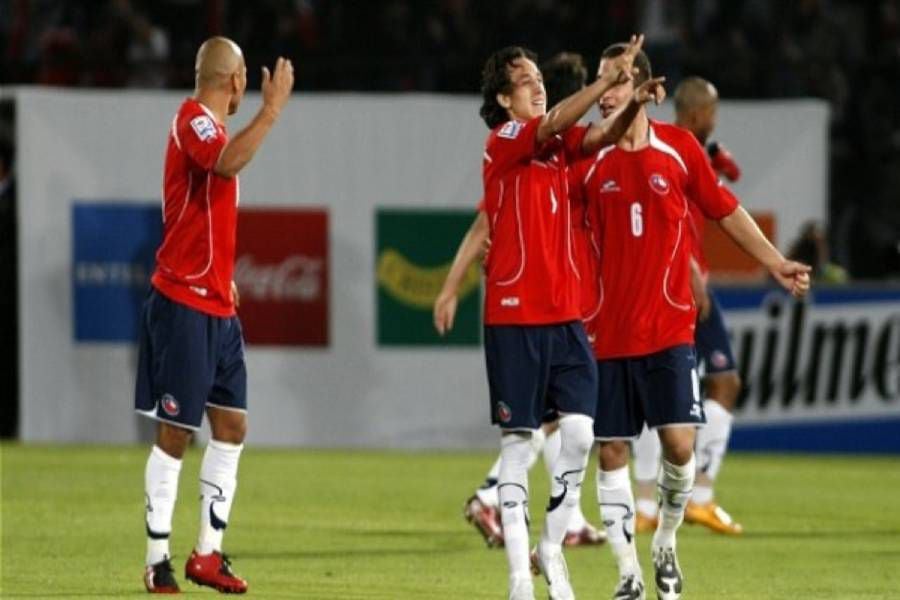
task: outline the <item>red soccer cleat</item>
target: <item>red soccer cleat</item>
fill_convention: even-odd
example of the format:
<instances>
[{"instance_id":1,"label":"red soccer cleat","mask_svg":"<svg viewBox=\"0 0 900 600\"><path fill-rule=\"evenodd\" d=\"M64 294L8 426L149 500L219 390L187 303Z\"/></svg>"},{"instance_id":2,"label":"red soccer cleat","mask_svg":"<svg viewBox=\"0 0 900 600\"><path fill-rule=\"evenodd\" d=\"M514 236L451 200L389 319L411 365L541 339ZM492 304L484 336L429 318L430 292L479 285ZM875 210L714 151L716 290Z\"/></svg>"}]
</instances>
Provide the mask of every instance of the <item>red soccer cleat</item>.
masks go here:
<instances>
[{"instance_id":1,"label":"red soccer cleat","mask_svg":"<svg viewBox=\"0 0 900 600\"><path fill-rule=\"evenodd\" d=\"M585 522L581 529L573 531L567 531L563 544L564 546L569 547L588 545L599 545L607 542L607 536L605 531L600 531L589 523Z\"/></svg>"},{"instance_id":2,"label":"red soccer cleat","mask_svg":"<svg viewBox=\"0 0 900 600\"><path fill-rule=\"evenodd\" d=\"M247 582L233 573L229 557L217 551L210 554L201 555L193 550L185 566L185 577L197 585L212 587L222 593L242 594L247 592L248 586Z\"/></svg>"},{"instance_id":3,"label":"red soccer cleat","mask_svg":"<svg viewBox=\"0 0 900 600\"><path fill-rule=\"evenodd\" d=\"M144 583L146 588L149 593L164 594L176 594L180 593L179 587L174 577L174 571L167 556L164 560L152 565L146 566L144 574Z\"/></svg>"},{"instance_id":4,"label":"red soccer cleat","mask_svg":"<svg viewBox=\"0 0 900 600\"><path fill-rule=\"evenodd\" d=\"M499 510L482 502L476 494L468 499L464 507L464 515L467 521L473 525L484 538L489 547L503 547L504 541Z\"/></svg>"}]
</instances>

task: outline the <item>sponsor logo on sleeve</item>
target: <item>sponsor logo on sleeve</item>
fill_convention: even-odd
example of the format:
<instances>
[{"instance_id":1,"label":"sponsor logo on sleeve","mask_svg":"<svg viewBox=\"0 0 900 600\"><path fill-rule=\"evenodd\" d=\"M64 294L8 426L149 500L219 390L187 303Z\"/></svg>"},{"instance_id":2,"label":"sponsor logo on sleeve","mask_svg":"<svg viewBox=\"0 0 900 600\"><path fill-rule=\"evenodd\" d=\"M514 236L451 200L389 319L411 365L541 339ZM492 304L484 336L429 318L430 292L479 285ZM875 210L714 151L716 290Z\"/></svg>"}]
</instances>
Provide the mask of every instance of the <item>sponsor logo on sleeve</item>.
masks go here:
<instances>
[{"instance_id":1,"label":"sponsor logo on sleeve","mask_svg":"<svg viewBox=\"0 0 900 600\"><path fill-rule=\"evenodd\" d=\"M498 132L498 137L509 139L516 139L523 128L525 124L513 120L506 123Z\"/></svg>"},{"instance_id":2,"label":"sponsor logo on sleeve","mask_svg":"<svg viewBox=\"0 0 900 600\"><path fill-rule=\"evenodd\" d=\"M214 123L207 115L200 115L190 121L191 126L200 140L205 142L216 137L217 131Z\"/></svg>"}]
</instances>

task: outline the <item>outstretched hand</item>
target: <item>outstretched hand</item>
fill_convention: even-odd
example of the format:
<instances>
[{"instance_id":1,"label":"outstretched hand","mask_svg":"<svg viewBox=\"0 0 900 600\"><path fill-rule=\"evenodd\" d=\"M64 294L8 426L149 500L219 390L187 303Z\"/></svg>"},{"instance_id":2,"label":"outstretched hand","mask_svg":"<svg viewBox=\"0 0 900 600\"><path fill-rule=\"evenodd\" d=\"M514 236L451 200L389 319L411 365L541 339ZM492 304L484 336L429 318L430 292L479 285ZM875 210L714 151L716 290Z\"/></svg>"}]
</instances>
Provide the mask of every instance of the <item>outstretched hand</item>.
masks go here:
<instances>
[{"instance_id":1,"label":"outstretched hand","mask_svg":"<svg viewBox=\"0 0 900 600\"><path fill-rule=\"evenodd\" d=\"M660 105L666 97L666 91L664 85L666 77L658 77L646 81L637 88L634 93L635 100L640 104L646 104L652 101L655 105Z\"/></svg>"},{"instance_id":2,"label":"outstretched hand","mask_svg":"<svg viewBox=\"0 0 900 600\"><path fill-rule=\"evenodd\" d=\"M276 62L273 73L272 74L266 66L262 67L262 79L261 90L264 104L278 113L287 101L290 95L294 82L294 69L291 61L280 56Z\"/></svg>"},{"instance_id":3,"label":"outstretched hand","mask_svg":"<svg viewBox=\"0 0 900 600\"><path fill-rule=\"evenodd\" d=\"M644 41L644 34L632 35L624 52L613 59L614 68L611 71L612 77L611 86L623 84L633 79L635 74L634 61L641 49Z\"/></svg>"},{"instance_id":4,"label":"outstretched hand","mask_svg":"<svg viewBox=\"0 0 900 600\"><path fill-rule=\"evenodd\" d=\"M453 328L458 302L457 294L447 292L442 290L435 302L433 313L434 326L438 333L442 336L448 333Z\"/></svg>"},{"instance_id":5,"label":"outstretched hand","mask_svg":"<svg viewBox=\"0 0 900 600\"><path fill-rule=\"evenodd\" d=\"M785 260L782 264L770 271L772 275L780 285L790 292L795 298L803 298L808 292L810 288L810 279L811 267L807 265L795 261Z\"/></svg>"}]
</instances>

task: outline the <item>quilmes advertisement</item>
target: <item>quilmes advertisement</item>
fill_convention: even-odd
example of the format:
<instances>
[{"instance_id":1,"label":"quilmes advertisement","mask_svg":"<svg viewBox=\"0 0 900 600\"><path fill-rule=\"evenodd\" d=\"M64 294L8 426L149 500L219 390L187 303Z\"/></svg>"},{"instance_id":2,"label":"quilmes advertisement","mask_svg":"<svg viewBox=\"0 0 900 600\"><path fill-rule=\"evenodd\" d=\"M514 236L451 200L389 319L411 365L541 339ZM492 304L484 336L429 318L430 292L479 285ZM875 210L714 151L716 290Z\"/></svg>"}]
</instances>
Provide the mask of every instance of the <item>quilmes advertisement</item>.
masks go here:
<instances>
[{"instance_id":1,"label":"quilmes advertisement","mask_svg":"<svg viewBox=\"0 0 900 600\"><path fill-rule=\"evenodd\" d=\"M744 388L738 402L732 447L778 449L892 452L900 451L900 290L854 286L850 288L816 288L808 300L798 303L780 291L764 289L718 289L718 295L724 309Z\"/></svg>"}]
</instances>

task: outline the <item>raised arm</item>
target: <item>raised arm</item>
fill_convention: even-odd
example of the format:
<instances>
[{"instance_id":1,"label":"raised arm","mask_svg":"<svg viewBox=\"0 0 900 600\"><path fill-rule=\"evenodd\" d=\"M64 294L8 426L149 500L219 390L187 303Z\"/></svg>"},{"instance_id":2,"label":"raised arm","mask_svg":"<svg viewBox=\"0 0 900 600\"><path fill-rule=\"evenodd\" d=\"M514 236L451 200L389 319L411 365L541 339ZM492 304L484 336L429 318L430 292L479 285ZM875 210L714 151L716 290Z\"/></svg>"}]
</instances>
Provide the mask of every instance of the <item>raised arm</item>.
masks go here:
<instances>
[{"instance_id":1,"label":"raised arm","mask_svg":"<svg viewBox=\"0 0 900 600\"><path fill-rule=\"evenodd\" d=\"M582 141L582 151L587 154L593 153L603 146L616 143L627 131L642 106L652 101L658 106L665 99L666 93L663 85L665 78L661 77L647 80L637 88L629 102L609 116L598 123L593 123L588 129Z\"/></svg>"},{"instance_id":2,"label":"raised arm","mask_svg":"<svg viewBox=\"0 0 900 600\"><path fill-rule=\"evenodd\" d=\"M631 37L628 48L623 54L615 59L618 68L612 70L608 76L601 77L591 84L561 101L549 110L540 123L536 135L536 142L539 146L553 136L565 131L578 122L607 90L614 86L625 82L632 78L633 62L643 43L644 35Z\"/></svg>"},{"instance_id":3,"label":"raised arm","mask_svg":"<svg viewBox=\"0 0 900 600\"><path fill-rule=\"evenodd\" d=\"M809 291L811 266L786 259L769 241L749 214L739 205L731 214L719 221L720 227L749 254L759 261L783 287L799 298L804 296Z\"/></svg>"},{"instance_id":4,"label":"raised arm","mask_svg":"<svg viewBox=\"0 0 900 600\"><path fill-rule=\"evenodd\" d=\"M478 211L478 214L461 242L453 262L435 303L433 311L434 325L440 335L444 335L452 329L458 302L458 291L466 273L472 264L476 260L484 253L489 237L489 225L487 216L484 211Z\"/></svg>"},{"instance_id":5,"label":"raised arm","mask_svg":"<svg viewBox=\"0 0 900 600\"><path fill-rule=\"evenodd\" d=\"M216 174L223 177L235 177L250 161L280 114L282 108L289 98L294 81L292 61L279 57L271 75L266 67L263 67L262 84L261 88L263 99L263 105L247 126L230 139L222 151L213 169Z\"/></svg>"}]
</instances>

